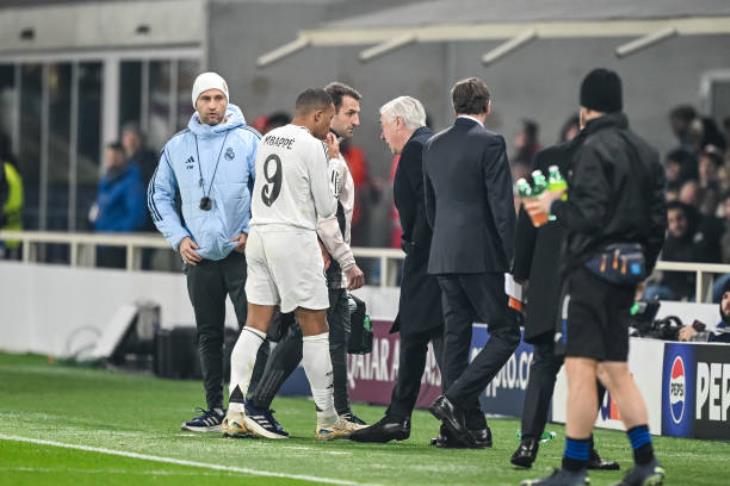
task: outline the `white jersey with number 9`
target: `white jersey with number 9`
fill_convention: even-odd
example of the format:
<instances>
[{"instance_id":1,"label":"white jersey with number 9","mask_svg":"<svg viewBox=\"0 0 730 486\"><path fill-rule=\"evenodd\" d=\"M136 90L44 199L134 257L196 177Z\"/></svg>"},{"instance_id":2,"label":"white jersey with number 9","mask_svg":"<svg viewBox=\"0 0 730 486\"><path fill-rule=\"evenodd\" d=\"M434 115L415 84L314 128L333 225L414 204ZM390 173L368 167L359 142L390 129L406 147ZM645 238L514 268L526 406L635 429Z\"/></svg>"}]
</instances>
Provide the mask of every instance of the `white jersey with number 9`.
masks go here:
<instances>
[{"instance_id":1,"label":"white jersey with number 9","mask_svg":"<svg viewBox=\"0 0 730 486\"><path fill-rule=\"evenodd\" d=\"M252 194L252 216L250 225L260 231L267 231L268 227L281 231L282 225L298 229L316 231L318 218L331 218L335 214L337 205L328 180L328 162L325 148L322 142L311 135L306 128L290 124L273 130L265 135L259 144L255 164L255 182Z\"/></svg>"}]
</instances>

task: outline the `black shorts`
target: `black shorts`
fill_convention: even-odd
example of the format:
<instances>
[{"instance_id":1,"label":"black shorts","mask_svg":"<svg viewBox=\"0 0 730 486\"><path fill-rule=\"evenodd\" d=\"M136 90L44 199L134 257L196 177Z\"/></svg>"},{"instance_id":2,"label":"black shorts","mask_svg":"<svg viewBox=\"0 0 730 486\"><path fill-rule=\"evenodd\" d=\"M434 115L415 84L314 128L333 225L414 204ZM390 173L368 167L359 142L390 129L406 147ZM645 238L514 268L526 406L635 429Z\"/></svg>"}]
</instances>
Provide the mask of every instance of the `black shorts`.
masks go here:
<instances>
[{"instance_id":1,"label":"black shorts","mask_svg":"<svg viewBox=\"0 0 730 486\"><path fill-rule=\"evenodd\" d=\"M594 359L598 361L612 361L623 362L627 361L629 344L628 324L630 308L633 302L635 289L631 287L621 287L608 283L581 267L570 272L565 278L561 309L562 330L565 346L565 356L570 357L582 357Z\"/></svg>"}]
</instances>

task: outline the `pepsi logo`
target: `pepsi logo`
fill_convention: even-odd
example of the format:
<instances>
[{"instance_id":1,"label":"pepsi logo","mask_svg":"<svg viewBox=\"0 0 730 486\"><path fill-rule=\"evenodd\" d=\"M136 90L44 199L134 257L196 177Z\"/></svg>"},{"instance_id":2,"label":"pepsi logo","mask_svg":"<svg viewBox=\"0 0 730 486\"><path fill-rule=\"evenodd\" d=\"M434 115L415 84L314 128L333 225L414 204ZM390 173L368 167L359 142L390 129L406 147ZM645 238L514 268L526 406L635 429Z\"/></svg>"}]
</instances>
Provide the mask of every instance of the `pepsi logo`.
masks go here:
<instances>
[{"instance_id":1,"label":"pepsi logo","mask_svg":"<svg viewBox=\"0 0 730 486\"><path fill-rule=\"evenodd\" d=\"M686 400L686 383L685 366L681 356L676 356L672 364L671 369L669 387L668 391L669 397L670 408L672 419L675 424L680 424L684 415Z\"/></svg>"}]
</instances>

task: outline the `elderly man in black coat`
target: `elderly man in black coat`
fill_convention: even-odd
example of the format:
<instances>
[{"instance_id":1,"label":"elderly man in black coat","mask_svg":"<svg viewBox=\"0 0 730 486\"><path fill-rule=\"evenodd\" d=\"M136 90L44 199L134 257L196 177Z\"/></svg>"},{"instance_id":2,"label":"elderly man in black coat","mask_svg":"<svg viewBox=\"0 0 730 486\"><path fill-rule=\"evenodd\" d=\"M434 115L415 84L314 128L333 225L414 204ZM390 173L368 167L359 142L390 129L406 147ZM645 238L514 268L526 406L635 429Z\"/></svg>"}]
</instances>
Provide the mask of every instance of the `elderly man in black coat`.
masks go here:
<instances>
[{"instance_id":1,"label":"elderly man in black coat","mask_svg":"<svg viewBox=\"0 0 730 486\"><path fill-rule=\"evenodd\" d=\"M521 442L511 459L511 463L519 467L530 468L536 458L541 437L544 431L557 375L563 364L564 356L555 354L554 337L558 323L561 281L559 268L561 248L565 238L565 229L556 221L551 221L539 228L535 228L525 210L521 208L517 222L514 259L512 275L520 283L529 283L527 290L527 312L525 323L524 340L533 345L533 357L530 365L529 378L523 406L521 426ZM583 135L579 134L576 139L544 149L537 154L533 163L533 169L539 170L548 176L549 167L555 165L565 177L572 171L572 157L582 142ZM603 461L592 446L589 469L618 469L618 463ZM599 405L602 401L606 390L599 385Z\"/></svg>"},{"instance_id":2,"label":"elderly man in black coat","mask_svg":"<svg viewBox=\"0 0 730 486\"><path fill-rule=\"evenodd\" d=\"M516 314L508 305L504 273L508 272L513 252L515 221L511 175L503 137L484 128L484 123L491 110L490 94L485 82L478 78L469 78L456 83L452 90L452 101L457 118L454 125L431 138L424 149L423 163L427 218L434 231L427 272L437 276L442 291L445 323L444 376L445 393L434 402L430 409L433 415L442 421L449 433L441 442L458 442L467 447L491 447L491 433L479 405L479 396L513 353L521 340ZM473 322L482 322L488 325L490 336L485 348L469 363Z\"/></svg>"},{"instance_id":3,"label":"elderly man in black coat","mask_svg":"<svg viewBox=\"0 0 730 486\"><path fill-rule=\"evenodd\" d=\"M406 254L403 271L398 315L390 332L400 332L401 338L399 373L385 417L378 422L351 435L351 439L360 442L384 442L407 439L410 434L410 418L417 399L425 366L428 344L431 340L439 365L443 338L443 324L440 289L436 277L427 273L427 266L432 234L426 220L423 184L422 157L423 146L432 134L431 129L425 126L426 116L423 106L416 98L401 96L387 103L380 108L382 132L381 136L394 154L400 154L394 182L394 201L398 211L403 231L402 246Z\"/></svg>"}]
</instances>

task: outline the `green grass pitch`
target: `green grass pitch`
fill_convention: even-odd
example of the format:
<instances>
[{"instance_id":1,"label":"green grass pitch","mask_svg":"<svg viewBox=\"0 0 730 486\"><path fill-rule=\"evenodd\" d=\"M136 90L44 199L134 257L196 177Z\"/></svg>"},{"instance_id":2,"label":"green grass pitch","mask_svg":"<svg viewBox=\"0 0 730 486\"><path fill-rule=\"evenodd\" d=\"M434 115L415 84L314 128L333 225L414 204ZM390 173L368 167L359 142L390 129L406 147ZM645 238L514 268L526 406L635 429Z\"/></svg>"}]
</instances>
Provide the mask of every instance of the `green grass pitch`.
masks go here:
<instances>
[{"instance_id":1,"label":"green grass pitch","mask_svg":"<svg viewBox=\"0 0 730 486\"><path fill-rule=\"evenodd\" d=\"M406 442L381 445L356 444L348 441L318 442L313 438L314 412L312 402L305 399L277 399L274 404L279 419L294 437L288 440L222 439L219 434L193 434L180 431L179 424L193 415L193 405L202 404L202 390L199 382L162 380L147 376L48 364L44 357L0 354L0 485L83 485L88 484L133 485L159 484L234 485L286 485L322 483L329 480L330 484L487 485L517 485L521 479L544 475L560 462L563 428L552 424L548 429L558 432L558 439L543 446L538 462L531 471L514 470L507 461L517 444L518 421L510 419L490 419L496 445L490 450L440 450L427 445L437 430L437 422L423 410L413 416L413 435ZM730 485L730 443L658 438L654 444L668 472L668 485ZM625 434L601 430L596 433L599 449L605 457L620 461L624 469L630 465L631 453ZM384 408L357 404L354 411L369 422L380 418ZM623 473L591 473L593 485L613 484Z\"/></svg>"}]
</instances>

